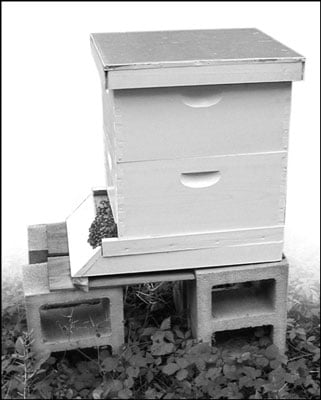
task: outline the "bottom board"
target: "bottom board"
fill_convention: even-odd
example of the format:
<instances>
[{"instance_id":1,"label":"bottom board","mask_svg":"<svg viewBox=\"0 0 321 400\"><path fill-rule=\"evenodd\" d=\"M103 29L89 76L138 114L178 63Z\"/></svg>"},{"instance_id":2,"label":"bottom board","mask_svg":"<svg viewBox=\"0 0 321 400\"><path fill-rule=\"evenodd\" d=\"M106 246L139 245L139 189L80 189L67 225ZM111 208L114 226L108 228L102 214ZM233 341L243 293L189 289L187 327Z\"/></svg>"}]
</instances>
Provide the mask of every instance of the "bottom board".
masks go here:
<instances>
[{"instance_id":1,"label":"bottom board","mask_svg":"<svg viewBox=\"0 0 321 400\"><path fill-rule=\"evenodd\" d=\"M278 261L282 259L283 241L283 226L270 226L237 230L167 236L128 238L114 238L104 239L102 246L92 249L88 242L88 230L95 216L95 207L99 199L104 199L104 192L94 190L66 221L70 264L70 273L72 278L85 278L126 274L181 270L210 267Z\"/></svg>"},{"instance_id":2,"label":"bottom board","mask_svg":"<svg viewBox=\"0 0 321 400\"><path fill-rule=\"evenodd\" d=\"M283 241L260 244L251 244L230 246L215 248L216 247L201 249L169 252L109 257L98 257L92 265L87 265L74 275L74 277L85 277L146 272L175 270L232 265L278 261L282 260Z\"/></svg>"}]
</instances>

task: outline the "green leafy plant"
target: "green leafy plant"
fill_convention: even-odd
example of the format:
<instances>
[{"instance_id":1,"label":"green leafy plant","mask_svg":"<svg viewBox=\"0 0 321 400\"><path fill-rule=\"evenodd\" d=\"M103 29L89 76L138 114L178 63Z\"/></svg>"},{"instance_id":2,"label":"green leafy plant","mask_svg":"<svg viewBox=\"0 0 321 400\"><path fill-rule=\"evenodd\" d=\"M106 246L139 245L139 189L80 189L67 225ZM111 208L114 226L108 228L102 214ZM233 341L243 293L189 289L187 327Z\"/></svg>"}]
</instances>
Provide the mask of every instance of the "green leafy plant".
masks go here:
<instances>
[{"instance_id":1,"label":"green leafy plant","mask_svg":"<svg viewBox=\"0 0 321 400\"><path fill-rule=\"evenodd\" d=\"M175 312L171 289L172 284L166 282L128 287L125 295L126 343L118 354L114 354L106 347L55 354L46 360L36 363L30 348L33 333L27 334L21 288L16 282L6 285L4 289L5 299L3 312L2 387L2 398L12 399L21 398L114 399L202 399L206 398L227 399L318 399L320 395L319 339L320 315L318 311L318 287L312 298L309 290L296 290L295 285L290 285L287 338L288 350L286 356L280 355L278 349L271 342L268 330L261 328L255 329L250 340L237 341L229 340L224 343L199 343L192 338L185 316Z\"/></svg>"}]
</instances>

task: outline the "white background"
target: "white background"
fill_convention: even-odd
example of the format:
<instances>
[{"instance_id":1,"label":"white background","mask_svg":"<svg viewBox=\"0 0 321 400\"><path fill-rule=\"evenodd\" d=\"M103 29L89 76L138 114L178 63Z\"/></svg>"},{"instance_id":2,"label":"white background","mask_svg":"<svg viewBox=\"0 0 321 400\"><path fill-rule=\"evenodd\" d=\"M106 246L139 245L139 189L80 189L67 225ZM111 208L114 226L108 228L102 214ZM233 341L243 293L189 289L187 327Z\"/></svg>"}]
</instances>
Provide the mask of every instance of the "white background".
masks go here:
<instances>
[{"instance_id":1,"label":"white background","mask_svg":"<svg viewBox=\"0 0 321 400\"><path fill-rule=\"evenodd\" d=\"M293 88L288 175L288 192L285 251L291 262L292 271L317 272L319 264L319 194L320 128L319 124L320 88L320 6L318 2L163 2L117 2L113 3L83 2L39 2L8 3L3 3L3 88L2 185L3 193L2 226L3 266L11 271L27 261L27 225L63 221L90 191L91 187L104 185L101 89L97 70L90 52L89 33L96 32L257 27L307 58L305 81L294 83Z\"/></svg>"}]
</instances>

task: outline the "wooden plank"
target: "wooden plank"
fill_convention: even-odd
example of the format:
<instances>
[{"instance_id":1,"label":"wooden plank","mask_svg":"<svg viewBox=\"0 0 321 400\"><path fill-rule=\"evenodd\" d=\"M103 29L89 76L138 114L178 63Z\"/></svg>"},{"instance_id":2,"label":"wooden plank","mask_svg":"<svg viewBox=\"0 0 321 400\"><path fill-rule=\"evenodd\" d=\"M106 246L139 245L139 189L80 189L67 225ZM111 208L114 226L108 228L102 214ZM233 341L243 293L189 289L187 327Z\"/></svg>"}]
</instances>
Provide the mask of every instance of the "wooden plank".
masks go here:
<instances>
[{"instance_id":1,"label":"wooden plank","mask_svg":"<svg viewBox=\"0 0 321 400\"><path fill-rule=\"evenodd\" d=\"M61 290L70 290L75 288L71 279L70 269L69 256L61 256L57 257L48 257L48 278L50 291Z\"/></svg>"},{"instance_id":2,"label":"wooden plank","mask_svg":"<svg viewBox=\"0 0 321 400\"><path fill-rule=\"evenodd\" d=\"M218 64L251 64L271 62L284 62L303 61L304 57L260 30L253 28L242 28L240 29L212 29L190 30L174 30L131 32L99 33L91 33L91 38L99 57L100 62L106 71L124 69L129 70L151 68L175 68L179 66L198 66L207 65L214 66Z\"/></svg>"},{"instance_id":3,"label":"wooden plank","mask_svg":"<svg viewBox=\"0 0 321 400\"><path fill-rule=\"evenodd\" d=\"M48 260L48 278L50 291L67 290L75 290L78 288L85 290L106 287L111 287L131 285L146 283L168 281L172 281L195 280L194 271L176 271L148 273L121 275L116 275L108 277L94 278L71 278L70 271L69 256L65 256L63 257L50 257Z\"/></svg>"},{"instance_id":4,"label":"wooden plank","mask_svg":"<svg viewBox=\"0 0 321 400\"><path fill-rule=\"evenodd\" d=\"M48 256L63 256L69 254L68 246L67 229L65 221L58 223L53 223L47 224L47 230L48 252Z\"/></svg>"},{"instance_id":5,"label":"wooden plank","mask_svg":"<svg viewBox=\"0 0 321 400\"><path fill-rule=\"evenodd\" d=\"M112 70L108 72L108 80L106 80L106 86L110 89L123 89L138 88L179 86L202 85L267 82L294 81L303 80L304 61L300 60L295 62L285 62L269 63L269 62L249 64L228 64L208 66L192 66L186 67L143 69L129 70Z\"/></svg>"},{"instance_id":6,"label":"wooden plank","mask_svg":"<svg viewBox=\"0 0 321 400\"><path fill-rule=\"evenodd\" d=\"M169 281L177 281L194 280L195 278L194 271L176 271L149 273L118 275L107 277L89 278L89 289L96 288L107 287L120 286L133 285L147 283Z\"/></svg>"},{"instance_id":7,"label":"wooden plank","mask_svg":"<svg viewBox=\"0 0 321 400\"><path fill-rule=\"evenodd\" d=\"M88 244L89 229L96 215L95 208L95 204L92 192L66 220L69 252L71 276L75 276L77 272L87 264L96 254L100 249L93 249L89 243Z\"/></svg>"},{"instance_id":8,"label":"wooden plank","mask_svg":"<svg viewBox=\"0 0 321 400\"><path fill-rule=\"evenodd\" d=\"M142 238L107 238L102 240L102 253L103 257L111 257L138 254L142 254L196 249L229 246L250 243L266 243L276 241L282 241L284 228L280 225L275 227L270 227L234 230L194 234L176 235Z\"/></svg>"},{"instance_id":9,"label":"wooden plank","mask_svg":"<svg viewBox=\"0 0 321 400\"><path fill-rule=\"evenodd\" d=\"M45 224L40 224L36 225L32 225L28 226L28 252L29 264L33 264L44 263L47 261L48 256L48 252L47 233Z\"/></svg>"},{"instance_id":10,"label":"wooden plank","mask_svg":"<svg viewBox=\"0 0 321 400\"><path fill-rule=\"evenodd\" d=\"M90 40L91 50L92 54L99 73L101 85L102 85L104 89L107 84L107 72L105 71L104 70L102 63L102 61L97 50L96 44L94 43L92 39Z\"/></svg>"},{"instance_id":11,"label":"wooden plank","mask_svg":"<svg viewBox=\"0 0 321 400\"><path fill-rule=\"evenodd\" d=\"M115 91L114 98L114 108L120 111L116 114L109 111L108 117L114 121L109 130L105 127L105 136L116 136L116 150L117 162L161 160L195 157L205 157L235 154L258 153L286 150L287 146L287 139L289 128L289 110L291 99L291 82L224 85L212 85L189 87L150 88L138 90L125 90ZM105 147L112 148L111 144L107 142ZM115 156L111 155L112 161Z\"/></svg>"},{"instance_id":12,"label":"wooden plank","mask_svg":"<svg viewBox=\"0 0 321 400\"><path fill-rule=\"evenodd\" d=\"M106 180L107 185L108 195L114 219L117 224L117 191L116 174L117 172L116 159L115 155L112 150L112 147L105 124L104 127L104 142L105 158ZM110 115L106 116L110 118Z\"/></svg>"},{"instance_id":13,"label":"wooden plank","mask_svg":"<svg viewBox=\"0 0 321 400\"><path fill-rule=\"evenodd\" d=\"M143 254L130 255L118 257L100 257L90 266L81 269L72 276L76 277L86 276L91 277L95 276L149 272L189 269L233 265L278 261L282 259L283 241L276 241L267 243L239 245L204 249L177 251L161 253Z\"/></svg>"},{"instance_id":14,"label":"wooden plank","mask_svg":"<svg viewBox=\"0 0 321 400\"><path fill-rule=\"evenodd\" d=\"M195 232L206 232L257 228L273 226L280 226L279 208L284 206L279 200L283 196L285 181L283 172L284 166L284 160L288 154L285 150L267 153L229 155L213 157L199 157L184 159L149 161L118 164L118 171L117 175L118 183L117 191L118 197L118 237L134 238L187 234ZM187 174L194 174L199 181L199 185L188 186L181 176ZM209 186L203 176L212 172L219 172L221 178Z\"/></svg>"}]
</instances>

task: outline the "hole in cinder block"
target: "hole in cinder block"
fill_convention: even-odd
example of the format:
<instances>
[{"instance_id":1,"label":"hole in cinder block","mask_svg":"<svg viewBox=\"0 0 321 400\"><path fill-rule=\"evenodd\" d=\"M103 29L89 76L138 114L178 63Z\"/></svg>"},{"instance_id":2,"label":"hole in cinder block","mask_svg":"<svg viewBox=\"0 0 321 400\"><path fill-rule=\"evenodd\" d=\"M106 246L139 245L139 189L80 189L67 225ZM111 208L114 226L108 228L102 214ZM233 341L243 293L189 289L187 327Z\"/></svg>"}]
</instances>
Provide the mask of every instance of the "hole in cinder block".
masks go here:
<instances>
[{"instance_id":1,"label":"hole in cinder block","mask_svg":"<svg viewBox=\"0 0 321 400\"><path fill-rule=\"evenodd\" d=\"M266 279L268 280L250 281L238 283L213 286L212 289L212 313L214 318L226 319L257 315L268 314L274 311L275 285L275 279Z\"/></svg>"},{"instance_id":2,"label":"hole in cinder block","mask_svg":"<svg viewBox=\"0 0 321 400\"><path fill-rule=\"evenodd\" d=\"M72 365L76 365L79 362L85 361L87 364L88 360L97 360L99 357L102 361L105 357L113 354L113 350L111 346L107 345L96 347L82 348L73 350L54 352L51 354L59 360L63 358L70 362ZM94 363L98 366L95 361Z\"/></svg>"},{"instance_id":3,"label":"hole in cinder block","mask_svg":"<svg viewBox=\"0 0 321 400\"><path fill-rule=\"evenodd\" d=\"M273 325L266 325L264 326L254 327L223 331L219 332L215 332L213 335L213 345L223 350L227 349L237 353L238 351L242 351L242 347L248 345L258 345L261 347L265 347L272 344L272 339Z\"/></svg>"},{"instance_id":4,"label":"hole in cinder block","mask_svg":"<svg viewBox=\"0 0 321 400\"><path fill-rule=\"evenodd\" d=\"M110 315L110 303L108 298L101 299L89 300L81 302L72 302L61 304L51 304L42 306L39 311L40 313L41 326L44 342L59 342L72 341L91 338L98 338L111 334Z\"/></svg>"}]
</instances>

